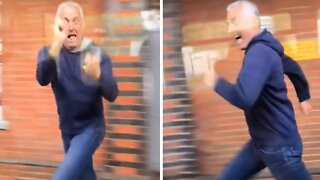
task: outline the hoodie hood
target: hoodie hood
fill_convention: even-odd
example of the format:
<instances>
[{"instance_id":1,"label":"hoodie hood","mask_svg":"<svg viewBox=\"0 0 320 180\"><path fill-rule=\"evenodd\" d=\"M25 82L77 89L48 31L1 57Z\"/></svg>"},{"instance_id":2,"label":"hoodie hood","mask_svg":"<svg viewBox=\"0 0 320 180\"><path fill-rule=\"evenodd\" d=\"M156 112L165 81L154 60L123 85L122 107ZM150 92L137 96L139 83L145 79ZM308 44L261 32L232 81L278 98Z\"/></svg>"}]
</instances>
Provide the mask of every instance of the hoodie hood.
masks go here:
<instances>
[{"instance_id":1,"label":"hoodie hood","mask_svg":"<svg viewBox=\"0 0 320 180\"><path fill-rule=\"evenodd\" d=\"M86 51L94 44L92 40L88 38L84 37L81 43L80 50L81 52Z\"/></svg>"},{"instance_id":2,"label":"hoodie hood","mask_svg":"<svg viewBox=\"0 0 320 180\"><path fill-rule=\"evenodd\" d=\"M285 55L284 54L284 49L280 42L276 39L273 36L270 32L265 29L264 30L252 39L248 45L246 52L255 44L260 43L264 44L268 46L274 50L281 56Z\"/></svg>"},{"instance_id":3,"label":"hoodie hood","mask_svg":"<svg viewBox=\"0 0 320 180\"><path fill-rule=\"evenodd\" d=\"M90 52L90 51L95 44L94 43L91 39L84 37L81 42L81 44L79 50L74 52L70 51L64 46L62 46L62 48L63 50L71 53L75 53L78 52L83 53Z\"/></svg>"},{"instance_id":4,"label":"hoodie hood","mask_svg":"<svg viewBox=\"0 0 320 180\"><path fill-rule=\"evenodd\" d=\"M81 55L82 53L83 55L89 52L90 53L97 54L97 53L101 55L101 51L91 39L87 38L83 38L80 48Z\"/></svg>"}]
</instances>

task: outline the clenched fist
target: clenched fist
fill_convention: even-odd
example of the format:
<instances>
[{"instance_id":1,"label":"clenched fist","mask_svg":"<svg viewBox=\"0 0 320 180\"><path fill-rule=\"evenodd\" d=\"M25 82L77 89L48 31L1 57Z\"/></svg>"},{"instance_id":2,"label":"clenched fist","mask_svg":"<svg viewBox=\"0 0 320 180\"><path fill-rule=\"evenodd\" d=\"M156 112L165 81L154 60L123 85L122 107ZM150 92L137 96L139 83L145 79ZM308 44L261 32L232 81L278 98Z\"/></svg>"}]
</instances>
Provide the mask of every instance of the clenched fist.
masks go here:
<instances>
[{"instance_id":1,"label":"clenched fist","mask_svg":"<svg viewBox=\"0 0 320 180\"><path fill-rule=\"evenodd\" d=\"M311 105L309 100L307 100L300 103L300 108L304 115L308 115L312 110L312 105Z\"/></svg>"},{"instance_id":2,"label":"clenched fist","mask_svg":"<svg viewBox=\"0 0 320 180\"><path fill-rule=\"evenodd\" d=\"M67 25L65 21L60 18L56 18L55 23L53 26L53 29L54 37L50 47L49 53L55 60L59 54L60 50L63 45L63 44L67 37Z\"/></svg>"},{"instance_id":3,"label":"clenched fist","mask_svg":"<svg viewBox=\"0 0 320 180\"><path fill-rule=\"evenodd\" d=\"M101 61L100 57L101 58L99 54L95 54L88 52L85 56L83 66L82 65L83 70L87 75L95 80L98 80L100 76L101 72L100 61Z\"/></svg>"}]
</instances>

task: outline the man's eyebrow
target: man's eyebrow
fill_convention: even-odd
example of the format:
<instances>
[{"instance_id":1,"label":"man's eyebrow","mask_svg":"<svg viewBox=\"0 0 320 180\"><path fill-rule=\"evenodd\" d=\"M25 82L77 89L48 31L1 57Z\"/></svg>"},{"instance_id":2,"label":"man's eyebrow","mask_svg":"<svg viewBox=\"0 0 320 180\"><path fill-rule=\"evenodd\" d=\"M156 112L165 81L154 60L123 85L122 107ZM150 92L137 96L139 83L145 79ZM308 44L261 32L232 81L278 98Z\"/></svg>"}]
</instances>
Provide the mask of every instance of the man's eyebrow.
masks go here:
<instances>
[{"instance_id":1,"label":"man's eyebrow","mask_svg":"<svg viewBox=\"0 0 320 180\"><path fill-rule=\"evenodd\" d=\"M70 20L69 19L65 17L64 19L68 22L70 22Z\"/></svg>"}]
</instances>

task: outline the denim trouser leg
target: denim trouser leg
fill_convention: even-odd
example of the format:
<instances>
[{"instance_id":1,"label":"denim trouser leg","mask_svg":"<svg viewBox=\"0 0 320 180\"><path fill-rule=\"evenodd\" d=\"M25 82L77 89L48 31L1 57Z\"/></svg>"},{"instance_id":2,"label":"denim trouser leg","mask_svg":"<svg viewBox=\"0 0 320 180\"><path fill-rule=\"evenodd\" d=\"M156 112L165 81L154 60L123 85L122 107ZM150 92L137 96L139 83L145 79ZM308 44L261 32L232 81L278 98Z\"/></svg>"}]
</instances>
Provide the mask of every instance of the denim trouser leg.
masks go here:
<instances>
[{"instance_id":1,"label":"denim trouser leg","mask_svg":"<svg viewBox=\"0 0 320 180\"><path fill-rule=\"evenodd\" d=\"M91 160L83 174L81 180L96 180L96 176L93 166L93 162L91 157Z\"/></svg>"},{"instance_id":2,"label":"denim trouser leg","mask_svg":"<svg viewBox=\"0 0 320 180\"><path fill-rule=\"evenodd\" d=\"M267 166L270 170L273 176L278 180L310 180L312 179L305 166L302 160L302 144L300 143L290 146L264 146L256 145L249 141L242 150L236 157L227 167L220 177L217 179L226 180L244 180L249 178Z\"/></svg>"},{"instance_id":3,"label":"denim trouser leg","mask_svg":"<svg viewBox=\"0 0 320 180\"><path fill-rule=\"evenodd\" d=\"M262 160L254 154L254 148L251 142L252 141L249 141L232 161L225 169L222 174L217 178L220 180L245 180L249 178L260 171L261 170L266 167Z\"/></svg>"},{"instance_id":4,"label":"denim trouser leg","mask_svg":"<svg viewBox=\"0 0 320 180\"><path fill-rule=\"evenodd\" d=\"M63 161L59 166L53 178L55 180L77 180L85 178L87 180L96 180L95 174L93 168L92 157L94 153L99 146L103 139L105 133L104 128L100 127L91 127L84 130L80 134L73 135L62 133L62 137L65 151L65 157Z\"/></svg>"},{"instance_id":5,"label":"denim trouser leg","mask_svg":"<svg viewBox=\"0 0 320 180\"><path fill-rule=\"evenodd\" d=\"M262 159L270 170L274 177L278 180L310 180L312 179L305 166L302 160L303 148L301 143L291 146L273 147L266 147L256 146L255 150L257 155Z\"/></svg>"}]
</instances>

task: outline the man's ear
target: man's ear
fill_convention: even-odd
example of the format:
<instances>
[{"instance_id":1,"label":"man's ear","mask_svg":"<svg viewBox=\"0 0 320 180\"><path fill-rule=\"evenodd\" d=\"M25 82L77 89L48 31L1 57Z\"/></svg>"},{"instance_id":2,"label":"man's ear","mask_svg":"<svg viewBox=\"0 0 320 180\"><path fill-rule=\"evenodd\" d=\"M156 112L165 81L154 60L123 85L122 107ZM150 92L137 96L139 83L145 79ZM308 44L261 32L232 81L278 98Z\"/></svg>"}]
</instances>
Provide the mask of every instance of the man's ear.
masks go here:
<instances>
[{"instance_id":1,"label":"man's ear","mask_svg":"<svg viewBox=\"0 0 320 180\"><path fill-rule=\"evenodd\" d=\"M256 23L259 28L261 27L261 23L260 16L257 16L255 20L256 20Z\"/></svg>"}]
</instances>

